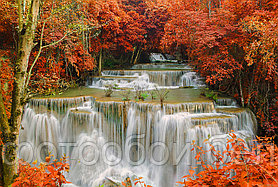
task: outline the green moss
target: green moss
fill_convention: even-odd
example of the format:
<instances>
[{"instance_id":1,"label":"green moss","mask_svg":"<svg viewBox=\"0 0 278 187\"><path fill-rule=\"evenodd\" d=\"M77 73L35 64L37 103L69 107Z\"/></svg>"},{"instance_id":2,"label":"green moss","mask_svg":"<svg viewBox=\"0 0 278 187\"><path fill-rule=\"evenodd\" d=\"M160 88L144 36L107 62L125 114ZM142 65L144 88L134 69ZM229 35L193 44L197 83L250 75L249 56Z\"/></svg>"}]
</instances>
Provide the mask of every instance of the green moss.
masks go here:
<instances>
[{"instance_id":1,"label":"green moss","mask_svg":"<svg viewBox=\"0 0 278 187\"><path fill-rule=\"evenodd\" d=\"M205 96L206 97L215 101L219 98L218 97L219 93L215 91L211 90L208 88L204 88L201 93L201 95Z\"/></svg>"}]
</instances>

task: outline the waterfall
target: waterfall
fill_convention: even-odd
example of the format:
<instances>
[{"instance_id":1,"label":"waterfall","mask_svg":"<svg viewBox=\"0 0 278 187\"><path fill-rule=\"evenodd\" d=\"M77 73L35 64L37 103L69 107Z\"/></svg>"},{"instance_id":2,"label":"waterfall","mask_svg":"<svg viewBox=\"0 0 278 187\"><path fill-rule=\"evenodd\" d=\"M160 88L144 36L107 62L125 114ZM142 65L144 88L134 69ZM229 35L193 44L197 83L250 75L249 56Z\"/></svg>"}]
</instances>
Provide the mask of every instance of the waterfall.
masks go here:
<instances>
[{"instance_id":1,"label":"waterfall","mask_svg":"<svg viewBox=\"0 0 278 187\"><path fill-rule=\"evenodd\" d=\"M204 85L200 79L196 72L188 72L191 70L165 70L161 71L153 70L107 70L102 72L102 77L93 77L87 81L87 85L92 88L100 88L104 89L105 84L117 84L119 88L134 88L135 85L141 85L145 89L154 89L155 86L161 87L172 88L177 88L187 86L191 86L196 87Z\"/></svg>"},{"instance_id":2,"label":"waterfall","mask_svg":"<svg viewBox=\"0 0 278 187\"><path fill-rule=\"evenodd\" d=\"M19 140L22 144L22 148L19 155L25 160L31 162L35 160L35 157L39 162L44 161L44 159L48 154L48 152L52 152L56 158L59 157L59 151L57 150L60 134L59 122L52 114L46 113L40 114L36 114L32 108L26 108L24 114L22 122L22 127L20 130L20 135ZM47 149L46 150L44 146L48 144L48 148L52 148L54 150ZM38 151L34 151L35 147Z\"/></svg>"},{"instance_id":3,"label":"waterfall","mask_svg":"<svg viewBox=\"0 0 278 187\"><path fill-rule=\"evenodd\" d=\"M161 62L168 60L160 53L150 53L150 60L154 62L158 61L158 62L162 61Z\"/></svg>"},{"instance_id":4,"label":"waterfall","mask_svg":"<svg viewBox=\"0 0 278 187\"><path fill-rule=\"evenodd\" d=\"M180 79L180 86L187 86L200 87L204 86L204 83L200 80L199 76L195 73L197 72L188 72L184 74L183 74L181 78Z\"/></svg>"},{"instance_id":5,"label":"waterfall","mask_svg":"<svg viewBox=\"0 0 278 187\"><path fill-rule=\"evenodd\" d=\"M216 101L216 107L221 108L225 108L225 107L229 108L233 107L237 108L238 106L236 100L229 98L218 98Z\"/></svg>"},{"instance_id":6,"label":"waterfall","mask_svg":"<svg viewBox=\"0 0 278 187\"><path fill-rule=\"evenodd\" d=\"M143 102L98 101L93 97L85 97L42 99L31 99L25 108L19 138L19 156L30 163L35 160L42 161L49 152L57 158L67 155L70 166L70 171L66 176L73 186L92 187L101 185L108 186L114 186L129 178L133 179L142 177L147 184L158 187L167 187L176 186L176 182L182 180L182 176L189 174L189 169L194 168L196 173L203 171L202 167L195 158L196 152L191 150L193 141L207 151L202 157L209 164L213 164L214 158L209 149L209 145L203 141L207 139L209 143L216 146L218 150L223 151L229 138L229 133L233 131L237 135L248 142L256 133L256 122L251 111L239 108L234 100L226 98L215 101L183 102L174 104L166 103L162 106L159 104ZM150 89L155 85L161 86L166 85L170 86L195 85L197 89L200 85L197 74L186 70L174 71L147 71L143 70L127 71L114 71L104 72L108 79L99 79L95 81L95 87L102 88L105 81L115 81L121 88L128 87L133 88L137 86ZM112 76L120 76L124 77L131 76L130 80L112 78Z\"/></svg>"},{"instance_id":7,"label":"waterfall","mask_svg":"<svg viewBox=\"0 0 278 187\"><path fill-rule=\"evenodd\" d=\"M32 147L36 148L40 147L42 143L48 142L56 148L55 154L59 157L64 154L68 156L71 167L68 179L76 185L83 186L97 186L100 184L109 184L109 181L121 181L128 177L143 176L149 184L156 186L171 186L184 175L187 173L191 166L197 166L196 160L194 158L194 152L191 152L191 144L194 139L200 146L207 147L203 142L206 139L218 139L215 137L224 136L220 140L224 143L227 134L232 131L241 132L246 132L246 137L253 135L254 124L249 113L245 111L238 113L216 113L213 102L209 103L192 103L166 104L163 106L146 103L126 102L125 104L121 102L98 102L91 98L87 97L86 99L82 98L68 99L44 99L31 101L25 110L22 123L24 130L21 130L20 137L20 142L24 143L28 142ZM112 166L104 160L102 156L102 148L108 144L113 145L111 149L107 148L106 153L108 160L118 160L117 164ZM36 153L32 159L29 158L28 146L24 146L19 155L24 159L29 161L38 159ZM168 151L155 149L154 145L166 147ZM123 116L126 111L127 118L125 129ZM41 160L48 154L44 153L39 155ZM211 155L205 155L207 160L212 160ZM59 115L54 116L59 112L64 112L63 117ZM80 158L80 146L84 149ZM186 151L182 156L178 157L182 151ZM200 171L202 168L198 166L196 172ZM164 164L165 154L167 158ZM93 162L97 156L97 162ZM126 105L125 112L123 105ZM175 163L178 159L179 163ZM162 162L155 163L162 160Z\"/></svg>"},{"instance_id":8,"label":"waterfall","mask_svg":"<svg viewBox=\"0 0 278 187\"><path fill-rule=\"evenodd\" d=\"M142 70L157 69L161 69L159 70L164 69L168 70L170 69L189 70L193 69L189 66L184 64L179 64L163 63L157 63L153 64L138 64L134 65L131 69L137 70L141 70L144 69Z\"/></svg>"}]
</instances>

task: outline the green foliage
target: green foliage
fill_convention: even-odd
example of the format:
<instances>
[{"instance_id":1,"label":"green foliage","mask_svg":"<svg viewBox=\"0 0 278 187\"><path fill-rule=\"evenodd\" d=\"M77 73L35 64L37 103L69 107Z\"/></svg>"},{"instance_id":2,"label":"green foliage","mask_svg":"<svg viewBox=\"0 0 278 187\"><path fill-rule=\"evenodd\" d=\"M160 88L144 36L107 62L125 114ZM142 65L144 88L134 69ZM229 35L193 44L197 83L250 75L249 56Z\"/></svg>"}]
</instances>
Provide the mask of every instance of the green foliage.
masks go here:
<instances>
[{"instance_id":1,"label":"green foliage","mask_svg":"<svg viewBox=\"0 0 278 187\"><path fill-rule=\"evenodd\" d=\"M137 87L135 87L135 100L137 101L142 100L143 101L149 96L148 91L147 93L144 89Z\"/></svg>"},{"instance_id":2,"label":"green foliage","mask_svg":"<svg viewBox=\"0 0 278 187\"><path fill-rule=\"evenodd\" d=\"M141 92L141 99L144 101L149 95L147 92L143 92L142 94Z\"/></svg>"},{"instance_id":3,"label":"green foliage","mask_svg":"<svg viewBox=\"0 0 278 187\"><path fill-rule=\"evenodd\" d=\"M152 100L155 100L157 97L156 92L153 90L149 90L148 92L151 97Z\"/></svg>"},{"instance_id":4,"label":"green foliage","mask_svg":"<svg viewBox=\"0 0 278 187\"><path fill-rule=\"evenodd\" d=\"M206 97L215 100L213 101L217 101L218 95L218 93L212 90L209 90L209 88L206 88L202 90L201 95L205 96Z\"/></svg>"},{"instance_id":5,"label":"green foliage","mask_svg":"<svg viewBox=\"0 0 278 187\"><path fill-rule=\"evenodd\" d=\"M122 100L125 101L130 101L131 99L132 92L131 89L126 89L128 90L121 91L120 95L122 96Z\"/></svg>"},{"instance_id":6,"label":"green foliage","mask_svg":"<svg viewBox=\"0 0 278 187\"><path fill-rule=\"evenodd\" d=\"M112 57L108 57L104 59L103 66L104 69L113 69L119 66L121 66L122 63L121 60L116 59Z\"/></svg>"}]
</instances>

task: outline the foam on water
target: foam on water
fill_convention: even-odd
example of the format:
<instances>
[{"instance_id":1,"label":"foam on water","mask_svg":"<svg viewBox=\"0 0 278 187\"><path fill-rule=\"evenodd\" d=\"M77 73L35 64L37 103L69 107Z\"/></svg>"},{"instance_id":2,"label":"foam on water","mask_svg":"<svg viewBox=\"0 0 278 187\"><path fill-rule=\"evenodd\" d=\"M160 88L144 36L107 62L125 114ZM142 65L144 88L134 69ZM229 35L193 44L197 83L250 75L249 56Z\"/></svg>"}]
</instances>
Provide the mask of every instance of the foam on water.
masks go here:
<instances>
[{"instance_id":1,"label":"foam on water","mask_svg":"<svg viewBox=\"0 0 278 187\"><path fill-rule=\"evenodd\" d=\"M136 65L132 68L136 70L106 70L102 72L102 77L97 77L89 78L87 82L87 86L91 88L97 88L104 89L106 85L111 84L116 85L120 88L134 88L139 86L141 88L147 90L155 89L155 87L162 88L167 88L171 89L181 87L196 87L196 88L205 86L204 84L196 73L189 69L188 66L180 64L174 66L174 64L167 65L165 64L160 64L156 65L152 64L146 65ZM176 67L175 71L174 69L167 70L168 67ZM160 69L158 70L151 70L153 69ZM182 69L186 67L188 69ZM142 67L142 69L139 68Z\"/></svg>"},{"instance_id":2,"label":"foam on water","mask_svg":"<svg viewBox=\"0 0 278 187\"><path fill-rule=\"evenodd\" d=\"M127 177L132 178L139 176L143 176L147 183L156 186L173 186L175 182L188 172L189 166L194 166L197 164L194 158L195 154L191 151L190 142L195 141L201 146L207 147L202 141L208 138L220 140L225 143L227 135L232 130L237 132L244 131L249 138L254 134L253 129L253 123L248 113L236 114L230 114L216 113L214 109L213 103L186 103L166 105L161 109L160 105L155 105L144 103L136 103L132 102L124 104L120 102L97 102L92 99L86 98L90 101L85 101L78 106L73 108L69 108L63 118L59 120L52 114L57 113L57 107L50 107L49 113L35 113L33 109L27 107L24 114L22 124L24 128L20 134L20 142L28 142L34 147L39 147L41 143L48 141L56 147L57 157L65 154L69 157L71 168L67 178L77 186L97 186L104 183L108 186L113 182L125 180ZM112 149L106 149L107 160L119 160L115 166L108 163L100 156L97 162L88 165L87 161L92 161L98 155L101 155L102 149L106 143L116 143L118 150ZM168 159L161 165L157 165L155 161L163 159L166 153L153 149L154 144L166 146L169 151ZM29 161L30 156L27 148L21 151L21 157ZM176 164L174 163L177 155L184 150L186 151ZM46 102L42 99L42 106L48 103L55 103L50 99ZM141 163L142 153L142 147L146 155ZM205 155L205 159L212 160L211 155ZM66 149L65 143L71 143L70 147ZM202 168L198 165L196 172L200 171ZM83 145L84 150L80 154L80 149ZM68 103L64 100L63 105L68 106ZM32 160L38 159L36 155ZM39 99L35 102L39 105ZM73 101L69 99L69 103ZM45 152L42 156L46 156ZM221 136L226 137L221 139Z\"/></svg>"},{"instance_id":3,"label":"foam on water","mask_svg":"<svg viewBox=\"0 0 278 187\"><path fill-rule=\"evenodd\" d=\"M203 141L207 139L220 150L224 150L231 131L243 139L251 139L256 133L256 124L253 114L248 110L242 109L238 111L231 110L227 107L234 109L238 106L232 100L226 99L215 102L197 102L157 105L149 103L125 102L100 102L91 97L79 97L75 98L49 99L32 99L25 108L20 133L20 157L30 162L37 160L42 161L50 150L58 158L65 154L70 164L70 171L66 176L68 180L72 182L71 186L94 187L104 184L104 186L114 186L129 178L134 179L140 177L148 184L158 187L171 187L185 175L189 174L189 169L195 168L196 174L203 169L195 159L196 153L192 149L191 143L195 141L197 145L208 151L210 147ZM95 87L102 88L106 81L115 81L121 88L139 86L145 89L152 89L152 87L170 83L165 80L165 82L153 81L150 73L142 73L134 75L135 79L128 82L121 80L99 80L95 83ZM170 80L175 80L173 84L177 86L190 84L195 85L199 84L196 73L188 72L178 73ZM214 159L211 152L207 151L202 157L211 165ZM158 71L157 77L167 75L167 73ZM45 146L46 141L50 146ZM169 71L169 75L175 75Z\"/></svg>"}]
</instances>

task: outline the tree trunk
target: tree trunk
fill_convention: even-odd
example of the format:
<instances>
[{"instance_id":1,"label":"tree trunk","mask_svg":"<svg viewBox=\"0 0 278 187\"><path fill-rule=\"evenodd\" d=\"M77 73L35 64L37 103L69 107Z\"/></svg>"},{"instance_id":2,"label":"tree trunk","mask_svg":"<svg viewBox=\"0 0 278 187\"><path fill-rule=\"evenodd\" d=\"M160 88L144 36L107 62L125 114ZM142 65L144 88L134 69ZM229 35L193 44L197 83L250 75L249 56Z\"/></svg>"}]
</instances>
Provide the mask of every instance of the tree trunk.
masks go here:
<instances>
[{"instance_id":1,"label":"tree trunk","mask_svg":"<svg viewBox=\"0 0 278 187\"><path fill-rule=\"evenodd\" d=\"M253 88L254 78L254 74L252 74L252 79L251 77L250 83L248 88L248 92L247 105L248 109L250 106L250 104L252 95L251 95Z\"/></svg>"},{"instance_id":2,"label":"tree trunk","mask_svg":"<svg viewBox=\"0 0 278 187\"><path fill-rule=\"evenodd\" d=\"M12 97L11 117L9 126L10 130L9 134L5 135L6 142L4 151L4 162L3 166L4 172L4 187L8 186L12 183L17 171L17 149L19 128L21 123L21 118L23 111L23 100L26 90L24 89L26 80L28 63L30 54L32 49L34 45L33 41L37 24L37 18L39 13L40 5L40 0L31 0L30 2L26 20L23 20L24 11L22 8L22 1L18 0L19 28L18 32L19 36L18 46L17 50L17 58L14 65L14 79ZM3 128L3 123L1 123L1 128Z\"/></svg>"},{"instance_id":3,"label":"tree trunk","mask_svg":"<svg viewBox=\"0 0 278 187\"><path fill-rule=\"evenodd\" d=\"M133 64L133 60L135 52L137 48L137 46L135 46L133 50L130 62L130 64Z\"/></svg>"},{"instance_id":4,"label":"tree trunk","mask_svg":"<svg viewBox=\"0 0 278 187\"><path fill-rule=\"evenodd\" d=\"M242 107L245 107L244 100L243 92L242 87L242 81L240 77L239 84L240 93L241 103Z\"/></svg>"},{"instance_id":5,"label":"tree trunk","mask_svg":"<svg viewBox=\"0 0 278 187\"><path fill-rule=\"evenodd\" d=\"M160 98L161 110L162 112L163 110L163 100L164 99Z\"/></svg>"},{"instance_id":6,"label":"tree trunk","mask_svg":"<svg viewBox=\"0 0 278 187\"><path fill-rule=\"evenodd\" d=\"M102 68L102 48L101 48L99 56L99 73L98 71L99 76L101 76Z\"/></svg>"},{"instance_id":7,"label":"tree trunk","mask_svg":"<svg viewBox=\"0 0 278 187\"><path fill-rule=\"evenodd\" d=\"M3 102L2 91L1 82L0 84L0 122L1 140L0 144L2 143L6 144L8 142L10 133L10 128L7 117L5 107ZM9 167L6 167L4 163L4 159L3 155L4 147L3 145L0 145L0 175L1 173L0 182L0 186L8 186L6 185L5 184L5 180L9 174L10 173L6 173L9 171Z\"/></svg>"},{"instance_id":8,"label":"tree trunk","mask_svg":"<svg viewBox=\"0 0 278 187\"><path fill-rule=\"evenodd\" d=\"M139 46L137 53L136 58L135 56L134 64L136 64L140 55L141 51L141 48Z\"/></svg>"},{"instance_id":9,"label":"tree trunk","mask_svg":"<svg viewBox=\"0 0 278 187\"><path fill-rule=\"evenodd\" d=\"M3 161L2 156L0 156L0 186L4 186L4 174L3 176L4 172ZM1 150L3 150L3 146L1 144L0 146L0 155L2 155L3 151Z\"/></svg>"},{"instance_id":10,"label":"tree trunk","mask_svg":"<svg viewBox=\"0 0 278 187\"><path fill-rule=\"evenodd\" d=\"M6 138L10 132L10 127L8 121L8 119L6 113L5 107L3 102L2 91L1 82L0 85L0 133L1 131L0 138L1 136L0 141L1 139L0 144L0 186L4 186L4 173L5 169L4 168L4 164L2 155L3 151L3 145L1 145L1 143L5 143L7 142Z\"/></svg>"}]
</instances>

